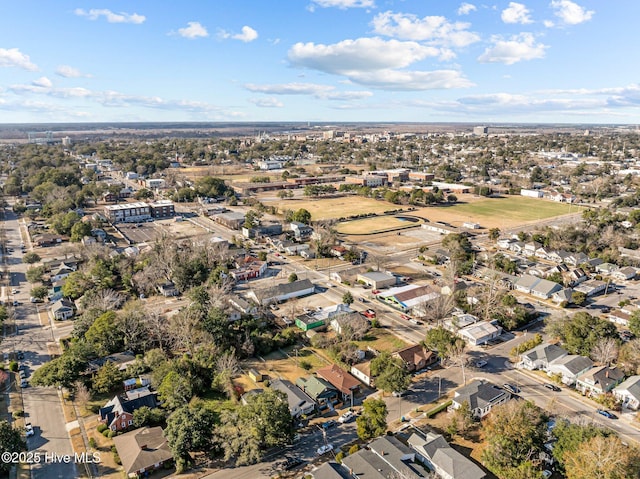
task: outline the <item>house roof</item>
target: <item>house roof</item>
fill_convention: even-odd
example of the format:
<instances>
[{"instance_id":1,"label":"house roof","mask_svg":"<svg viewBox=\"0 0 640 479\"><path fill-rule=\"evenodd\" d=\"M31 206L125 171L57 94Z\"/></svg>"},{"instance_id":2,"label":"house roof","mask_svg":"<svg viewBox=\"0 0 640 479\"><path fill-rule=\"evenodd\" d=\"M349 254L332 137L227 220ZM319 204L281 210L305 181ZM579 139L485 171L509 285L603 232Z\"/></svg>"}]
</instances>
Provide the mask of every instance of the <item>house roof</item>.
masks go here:
<instances>
[{"instance_id":1,"label":"house roof","mask_svg":"<svg viewBox=\"0 0 640 479\"><path fill-rule=\"evenodd\" d=\"M392 279L396 278L391 274L384 272L379 272L373 271L375 272L371 272L361 273L360 276L368 279L372 281L383 281Z\"/></svg>"},{"instance_id":2,"label":"house roof","mask_svg":"<svg viewBox=\"0 0 640 479\"><path fill-rule=\"evenodd\" d=\"M616 383L624 378L624 373L616 367L601 366L592 369L586 372L578 378L582 383L587 379L592 380L595 384L600 386L602 390L607 390L611 388L611 385Z\"/></svg>"},{"instance_id":3,"label":"house roof","mask_svg":"<svg viewBox=\"0 0 640 479\"><path fill-rule=\"evenodd\" d=\"M71 309L72 311L74 306L72 302L66 299L60 299L52 304L51 309L52 312L58 312L58 311Z\"/></svg>"},{"instance_id":4,"label":"house roof","mask_svg":"<svg viewBox=\"0 0 640 479\"><path fill-rule=\"evenodd\" d=\"M363 449L343 459L343 466L347 468L351 473L353 477L358 477L358 479L386 479L395 475L408 479L416 479L423 476L411 467L409 460L403 460L403 458L413 459L415 453L393 436L383 436L369 444L369 449Z\"/></svg>"},{"instance_id":5,"label":"house roof","mask_svg":"<svg viewBox=\"0 0 640 479\"><path fill-rule=\"evenodd\" d=\"M522 356L533 362L538 361L545 361L548 363L555 360L568 354L568 351L554 344L543 343L536 347L530 350L525 352Z\"/></svg>"},{"instance_id":6,"label":"house roof","mask_svg":"<svg viewBox=\"0 0 640 479\"><path fill-rule=\"evenodd\" d=\"M408 438L408 443L423 455L427 457L429 461L443 471L453 479L481 479L487 476L485 472L472 461L467 458L449 445L442 435L430 433L425 435L414 433Z\"/></svg>"},{"instance_id":7,"label":"house roof","mask_svg":"<svg viewBox=\"0 0 640 479\"><path fill-rule=\"evenodd\" d=\"M133 414L134 411L144 406L151 408L157 407L156 394L151 392L147 389L146 393L142 392L133 399L129 400L116 395L103 407L99 411L100 418L110 427L115 418L123 413Z\"/></svg>"},{"instance_id":8,"label":"house roof","mask_svg":"<svg viewBox=\"0 0 640 479\"><path fill-rule=\"evenodd\" d=\"M510 394L506 391L491 383L483 380L474 380L467 385L462 387L455 391L454 399L459 405L466 401L467 401L471 409L484 408L488 405L495 403L501 400L506 396L510 398Z\"/></svg>"},{"instance_id":9,"label":"house roof","mask_svg":"<svg viewBox=\"0 0 640 479\"><path fill-rule=\"evenodd\" d=\"M316 374L328 381L340 391L345 394L350 394L352 391L360 386L360 382L349 373L338 366L333 364L317 370Z\"/></svg>"},{"instance_id":10,"label":"house roof","mask_svg":"<svg viewBox=\"0 0 640 479\"><path fill-rule=\"evenodd\" d=\"M350 477L345 469L341 467L341 465L333 461L329 461L321 465L308 473L313 479L350 479Z\"/></svg>"},{"instance_id":11,"label":"house roof","mask_svg":"<svg viewBox=\"0 0 640 479\"><path fill-rule=\"evenodd\" d=\"M329 389L335 391L336 389L332 384L322 378L317 377L312 375L306 378L299 378L296 382L297 385L312 398L315 400L324 392Z\"/></svg>"},{"instance_id":12,"label":"house roof","mask_svg":"<svg viewBox=\"0 0 640 479\"><path fill-rule=\"evenodd\" d=\"M629 396L633 396L636 400L640 401L640 375L635 375L629 377L615 388L613 390L619 393L622 392L627 392Z\"/></svg>"},{"instance_id":13,"label":"house roof","mask_svg":"<svg viewBox=\"0 0 640 479\"><path fill-rule=\"evenodd\" d=\"M588 358L584 356L578 355L568 355L557 359L552 362L552 366L563 366L572 374L577 374L593 366L593 362Z\"/></svg>"},{"instance_id":14,"label":"house roof","mask_svg":"<svg viewBox=\"0 0 640 479\"><path fill-rule=\"evenodd\" d=\"M418 363L423 360L428 362L434 353L423 346L419 344L416 345L411 346L396 352L397 353L393 353L398 356L404 363L414 365Z\"/></svg>"},{"instance_id":15,"label":"house roof","mask_svg":"<svg viewBox=\"0 0 640 479\"><path fill-rule=\"evenodd\" d=\"M146 428L139 429L114 437L113 440L120 458L123 466L127 474L131 474L169 460L173 457L161 427Z\"/></svg>"},{"instance_id":16,"label":"house roof","mask_svg":"<svg viewBox=\"0 0 640 479\"><path fill-rule=\"evenodd\" d=\"M312 398L298 387L294 385L288 380L276 379L270 382L269 387L275 390L280 391L286 394L290 411L293 416L297 416L310 407L315 407L315 404Z\"/></svg>"}]
</instances>

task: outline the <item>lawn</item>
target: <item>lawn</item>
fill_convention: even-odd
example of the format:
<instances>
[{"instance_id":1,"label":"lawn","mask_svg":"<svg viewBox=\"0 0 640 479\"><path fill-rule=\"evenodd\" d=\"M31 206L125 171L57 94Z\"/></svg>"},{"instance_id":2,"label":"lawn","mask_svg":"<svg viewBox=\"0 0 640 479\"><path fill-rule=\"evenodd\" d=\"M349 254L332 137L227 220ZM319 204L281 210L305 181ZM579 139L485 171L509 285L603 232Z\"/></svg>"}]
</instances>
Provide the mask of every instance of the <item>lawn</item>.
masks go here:
<instances>
[{"instance_id":1,"label":"lawn","mask_svg":"<svg viewBox=\"0 0 640 479\"><path fill-rule=\"evenodd\" d=\"M342 234L371 234L388 231L399 228L418 225L420 223L413 223L401 220L393 216L385 215L386 216L381 216L359 219L340 223L336 226L336 230Z\"/></svg>"},{"instance_id":2,"label":"lawn","mask_svg":"<svg viewBox=\"0 0 640 479\"><path fill-rule=\"evenodd\" d=\"M336 219L349 216L368 213L382 213L385 211L398 209L400 206L383 201L357 196L340 196L342 197L328 198L306 199L272 200L266 199L262 201L268 206L277 206L280 212L288 209L293 211L303 208L307 210L311 213L312 220L317 220Z\"/></svg>"},{"instance_id":3,"label":"lawn","mask_svg":"<svg viewBox=\"0 0 640 479\"><path fill-rule=\"evenodd\" d=\"M449 208L453 214L467 215L473 218L496 218L507 217L511 219L522 221L533 221L571 213L576 213L580 211L580 207L568 204L539 199L530 198L518 196L511 196L500 198L489 198L467 203L457 204Z\"/></svg>"},{"instance_id":4,"label":"lawn","mask_svg":"<svg viewBox=\"0 0 640 479\"><path fill-rule=\"evenodd\" d=\"M356 342L361 349L365 350L370 347L378 351L383 351L394 352L407 347L407 343L400 339L384 328L377 328L371 330L363 340Z\"/></svg>"}]
</instances>

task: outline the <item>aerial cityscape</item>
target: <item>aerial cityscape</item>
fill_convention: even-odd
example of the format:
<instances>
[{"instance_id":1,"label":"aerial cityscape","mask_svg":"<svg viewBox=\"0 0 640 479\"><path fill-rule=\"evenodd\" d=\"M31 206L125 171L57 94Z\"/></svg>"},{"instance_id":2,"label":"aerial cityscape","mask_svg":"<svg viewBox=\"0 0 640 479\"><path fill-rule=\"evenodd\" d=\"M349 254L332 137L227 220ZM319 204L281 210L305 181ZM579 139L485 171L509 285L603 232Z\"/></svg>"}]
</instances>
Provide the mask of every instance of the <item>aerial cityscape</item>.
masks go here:
<instances>
[{"instance_id":1,"label":"aerial cityscape","mask_svg":"<svg viewBox=\"0 0 640 479\"><path fill-rule=\"evenodd\" d=\"M640 475L640 121L633 33L640 6L630 1L560 0L494 3L354 0L242 1L216 8L207 1L159 5L149 1L83 5L65 1L5 5L0 20L0 306L1 338L0 477L16 478L401 479L637 479Z\"/></svg>"}]
</instances>

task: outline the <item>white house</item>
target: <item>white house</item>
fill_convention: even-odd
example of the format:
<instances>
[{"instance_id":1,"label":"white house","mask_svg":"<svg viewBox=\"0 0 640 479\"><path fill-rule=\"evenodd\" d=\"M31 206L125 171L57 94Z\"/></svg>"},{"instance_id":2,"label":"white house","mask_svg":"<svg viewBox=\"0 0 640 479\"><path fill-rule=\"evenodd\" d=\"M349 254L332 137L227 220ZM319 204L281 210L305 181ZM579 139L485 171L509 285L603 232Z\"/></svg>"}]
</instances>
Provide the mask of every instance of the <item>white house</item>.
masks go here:
<instances>
[{"instance_id":1,"label":"white house","mask_svg":"<svg viewBox=\"0 0 640 479\"><path fill-rule=\"evenodd\" d=\"M578 377L586 372L593 367L593 363L590 358L578 355L566 355L551 362L547 368L547 373L549 376L556 375L560 375L563 383L569 386L575 385Z\"/></svg>"},{"instance_id":2,"label":"white house","mask_svg":"<svg viewBox=\"0 0 640 479\"><path fill-rule=\"evenodd\" d=\"M464 402L467 402L472 412L473 416L480 419L490 413L492 407L505 403L511 399L511 394L507 391L485 380L473 380L467 385L457 389L454 394L450 408L454 410L460 408Z\"/></svg>"},{"instance_id":3,"label":"white house","mask_svg":"<svg viewBox=\"0 0 640 479\"><path fill-rule=\"evenodd\" d=\"M634 410L637 410L640 406L640 375L635 375L628 378L612 390L614 395L622 403L622 407Z\"/></svg>"},{"instance_id":4,"label":"white house","mask_svg":"<svg viewBox=\"0 0 640 479\"><path fill-rule=\"evenodd\" d=\"M426 464L431 469L435 471L438 476L444 479L482 479L486 477L485 472L472 461L450 446L446 441L442 435L429 432L425 434L421 432L415 432L408 438L407 443L416 453L416 460Z\"/></svg>"},{"instance_id":5,"label":"white house","mask_svg":"<svg viewBox=\"0 0 640 479\"><path fill-rule=\"evenodd\" d=\"M521 356L521 363L518 365L525 369L532 370L538 370L536 369L546 370L553 361L568 355L568 352L555 344L543 343L534 348L525 352Z\"/></svg>"},{"instance_id":6,"label":"white house","mask_svg":"<svg viewBox=\"0 0 640 479\"><path fill-rule=\"evenodd\" d=\"M457 334L471 344L475 346L484 344L498 337L502 334L502 329L496 322L482 321L458 330Z\"/></svg>"}]
</instances>

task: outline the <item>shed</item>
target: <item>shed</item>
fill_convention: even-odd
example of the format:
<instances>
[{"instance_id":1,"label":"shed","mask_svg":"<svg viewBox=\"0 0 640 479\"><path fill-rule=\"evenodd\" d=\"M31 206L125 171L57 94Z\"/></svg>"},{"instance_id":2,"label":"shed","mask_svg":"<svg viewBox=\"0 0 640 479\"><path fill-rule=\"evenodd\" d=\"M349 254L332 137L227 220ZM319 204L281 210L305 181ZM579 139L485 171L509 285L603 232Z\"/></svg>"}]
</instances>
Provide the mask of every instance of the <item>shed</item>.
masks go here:
<instances>
[{"instance_id":1,"label":"shed","mask_svg":"<svg viewBox=\"0 0 640 479\"><path fill-rule=\"evenodd\" d=\"M261 382L265 380L265 375L258 371L258 370L251 368L253 369L249 369L248 374L249 378L256 383Z\"/></svg>"}]
</instances>

